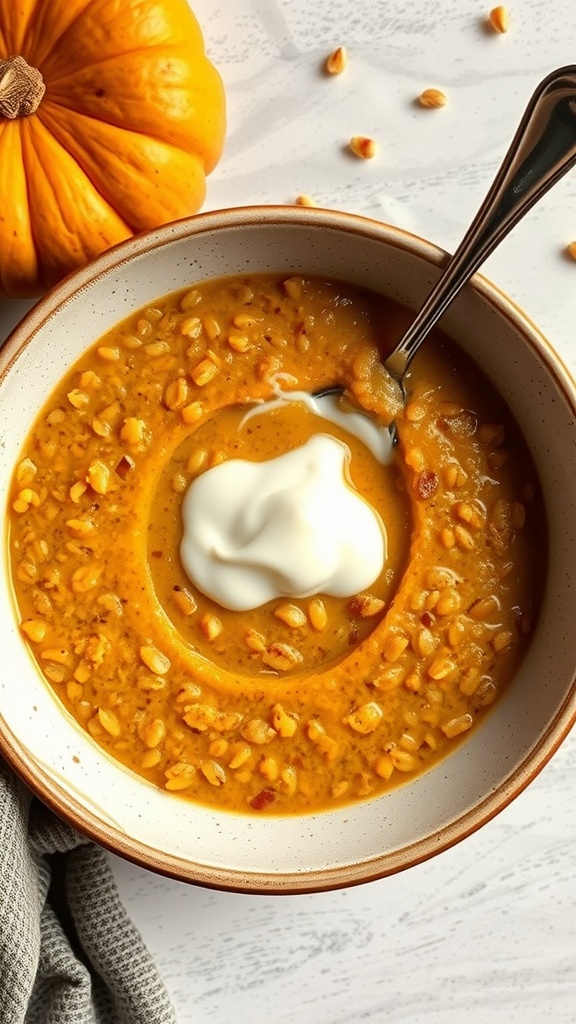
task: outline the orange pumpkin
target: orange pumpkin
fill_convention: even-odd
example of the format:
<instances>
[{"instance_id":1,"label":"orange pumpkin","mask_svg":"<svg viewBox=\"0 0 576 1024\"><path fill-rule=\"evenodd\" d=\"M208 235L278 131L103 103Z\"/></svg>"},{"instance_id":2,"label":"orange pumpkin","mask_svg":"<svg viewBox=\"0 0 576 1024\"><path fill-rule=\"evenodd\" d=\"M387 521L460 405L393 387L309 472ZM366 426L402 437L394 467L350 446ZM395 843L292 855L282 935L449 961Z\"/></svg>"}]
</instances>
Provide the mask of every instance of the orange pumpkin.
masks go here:
<instances>
[{"instance_id":1,"label":"orange pumpkin","mask_svg":"<svg viewBox=\"0 0 576 1024\"><path fill-rule=\"evenodd\" d=\"M205 178L220 157L225 132L225 101L221 79L205 54L201 30L186 0L0 0L0 294L23 297L38 294L103 250L133 234L198 211L205 198Z\"/></svg>"}]
</instances>

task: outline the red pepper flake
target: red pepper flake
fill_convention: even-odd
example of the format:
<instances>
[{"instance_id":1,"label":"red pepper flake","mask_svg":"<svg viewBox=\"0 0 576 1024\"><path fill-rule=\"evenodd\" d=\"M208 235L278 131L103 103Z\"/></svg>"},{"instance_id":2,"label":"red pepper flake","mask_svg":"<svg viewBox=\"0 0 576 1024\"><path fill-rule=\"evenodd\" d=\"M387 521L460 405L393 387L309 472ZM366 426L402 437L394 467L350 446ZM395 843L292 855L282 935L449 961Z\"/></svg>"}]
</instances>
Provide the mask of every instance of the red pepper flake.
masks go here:
<instances>
[{"instance_id":1,"label":"red pepper flake","mask_svg":"<svg viewBox=\"0 0 576 1024\"><path fill-rule=\"evenodd\" d=\"M129 472L135 467L135 462L131 457L127 455L123 455L116 467L116 472L121 479L124 479Z\"/></svg>"},{"instance_id":2,"label":"red pepper flake","mask_svg":"<svg viewBox=\"0 0 576 1024\"><path fill-rule=\"evenodd\" d=\"M423 470L417 477L415 488L417 495L421 500L427 500L435 493L438 487L439 481L437 474L432 470Z\"/></svg>"},{"instance_id":3,"label":"red pepper flake","mask_svg":"<svg viewBox=\"0 0 576 1024\"><path fill-rule=\"evenodd\" d=\"M276 792L267 786L254 797L250 801L250 805L254 810L259 811L264 810L273 803L276 797Z\"/></svg>"}]
</instances>

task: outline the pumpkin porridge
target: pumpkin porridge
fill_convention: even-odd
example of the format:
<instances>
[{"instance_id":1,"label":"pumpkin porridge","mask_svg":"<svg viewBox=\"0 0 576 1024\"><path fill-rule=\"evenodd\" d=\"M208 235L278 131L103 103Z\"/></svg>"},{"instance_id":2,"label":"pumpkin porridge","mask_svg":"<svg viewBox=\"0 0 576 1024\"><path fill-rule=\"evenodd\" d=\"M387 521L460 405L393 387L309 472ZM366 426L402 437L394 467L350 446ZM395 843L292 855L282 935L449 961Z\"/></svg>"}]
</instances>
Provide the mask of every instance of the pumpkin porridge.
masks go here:
<instances>
[{"instance_id":1,"label":"pumpkin porridge","mask_svg":"<svg viewBox=\"0 0 576 1024\"><path fill-rule=\"evenodd\" d=\"M377 794L429 767L480 720L514 673L533 630L546 568L546 524L535 470L512 416L478 369L438 332L417 356L408 383L409 401L397 418L397 445L379 423L385 412L387 384L379 356L397 340L412 315L383 298L335 281L264 275L206 282L136 313L105 336L71 369L34 424L15 471L9 511L9 548L21 631L45 677L76 720L109 754L153 783L198 801L247 812L304 813ZM345 388L345 399L310 397L333 384Z\"/></svg>"}]
</instances>

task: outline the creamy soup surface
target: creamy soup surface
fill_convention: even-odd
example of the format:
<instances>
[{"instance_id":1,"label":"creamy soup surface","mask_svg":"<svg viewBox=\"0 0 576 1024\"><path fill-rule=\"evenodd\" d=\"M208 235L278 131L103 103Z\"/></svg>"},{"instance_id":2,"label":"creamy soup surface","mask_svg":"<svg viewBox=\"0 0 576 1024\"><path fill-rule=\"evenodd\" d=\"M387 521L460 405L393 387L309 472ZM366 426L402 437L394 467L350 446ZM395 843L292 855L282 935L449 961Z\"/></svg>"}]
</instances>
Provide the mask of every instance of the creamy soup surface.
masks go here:
<instances>
[{"instance_id":1,"label":"creamy soup surface","mask_svg":"<svg viewBox=\"0 0 576 1024\"><path fill-rule=\"evenodd\" d=\"M471 362L438 331L418 353L409 376L407 403L396 419L397 444L383 427L388 387L380 361L410 321L410 313L388 300L337 281L260 274L205 282L138 310L85 353L54 392L31 429L15 471L9 503L9 551L21 630L43 675L80 725L112 756L156 785L197 801L245 813L306 813L374 796L430 767L479 722L514 674L534 628L546 571L546 523L536 473L517 426L494 389ZM321 400L310 396L337 384L345 395Z\"/></svg>"}]
</instances>

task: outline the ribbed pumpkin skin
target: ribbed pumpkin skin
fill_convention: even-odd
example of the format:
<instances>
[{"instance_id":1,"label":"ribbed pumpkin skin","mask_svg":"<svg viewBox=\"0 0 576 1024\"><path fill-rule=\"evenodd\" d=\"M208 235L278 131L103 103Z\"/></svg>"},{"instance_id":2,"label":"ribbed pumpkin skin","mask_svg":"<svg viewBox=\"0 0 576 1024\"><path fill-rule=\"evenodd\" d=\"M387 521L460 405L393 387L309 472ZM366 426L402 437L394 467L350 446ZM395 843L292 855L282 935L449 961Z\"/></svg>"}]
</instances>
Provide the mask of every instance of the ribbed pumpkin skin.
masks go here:
<instances>
[{"instance_id":1,"label":"ribbed pumpkin skin","mask_svg":"<svg viewBox=\"0 0 576 1024\"><path fill-rule=\"evenodd\" d=\"M43 75L46 91L35 113L13 120L0 116L0 295L23 297L37 295L108 247L141 231L196 212L205 200L205 178L221 156L225 130L225 98L221 79L205 54L201 29L186 0L0 0L0 61L18 54Z\"/></svg>"}]
</instances>

